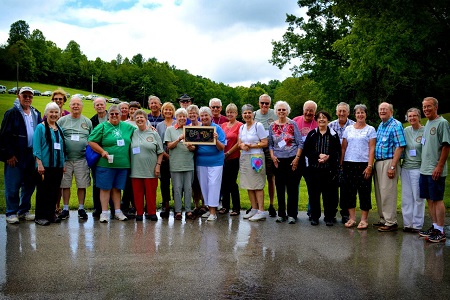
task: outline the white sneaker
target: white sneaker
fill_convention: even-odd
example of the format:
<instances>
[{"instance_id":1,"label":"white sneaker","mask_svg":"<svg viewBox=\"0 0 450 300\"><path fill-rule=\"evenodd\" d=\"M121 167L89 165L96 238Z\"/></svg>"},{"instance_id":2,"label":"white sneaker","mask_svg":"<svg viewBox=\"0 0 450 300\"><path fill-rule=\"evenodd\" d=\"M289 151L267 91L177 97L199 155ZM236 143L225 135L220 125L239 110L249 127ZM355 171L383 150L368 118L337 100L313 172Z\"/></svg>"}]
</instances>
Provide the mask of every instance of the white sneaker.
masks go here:
<instances>
[{"instance_id":1,"label":"white sneaker","mask_svg":"<svg viewBox=\"0 0 450 300\"><path fill-rule=\"evenodd\" d=\"M217 215L214 215L210 214L207 219L207 221L216 221L217 219Z\"/></svg>"},{"instance_id":2,"label":"white sneaker","mask_svg":"<svg viewBox=\"0 0 450 300\"><path fill-rule=\"evenodd\" d=\"M19 224L19 217L18 219L17 215L10 215L6 217L6 222L9 224Z\"/></svg>"},{"instance_id":3,"label":"white sneaker","mask_svg":"<svg viewBox=\"0 0 450 300\"><path fill-rule=\"evenodd\" d=\"M101 224L102 223L108 223L109 217L107 213L101 213L100 216L99 220Z\"/></svg>"},{"instance_id":4,"label":"white sneaker","mask_svg":"<svg viewBox=\"0 0 450 300\"><path fill-rule=\"evenodd\" d=\"M244 219L248 219L252 217L256 214L257 214L258 210L256 209L251 209L251 211L243 216Z\"/></svg>"},{"instance_id":5,"label":"white sneaker","mask_svg":"<svg viewBox=\"0 0 450 300\"><path fill-rule=\"evenodd\" d=\"M25 213L18 216L18 217L20 220L33 221L35 220L35 215L33 214L31 214L28 212Z\"/></svg>"},{"instance_id":6,"label":"white sneaker","mask_svg":"<svg viewBox=\"0 0 450 300\"><path fill-rule=\"evenodd\" d=\"M250 218L249 217L249 221L259 221L266 220L266 212L262 211L264 212L258 211L255 215Z\"/></svg>"},{"instance_id":7,"label":"white sneaker","mask_svg":"<svg viewBox=\"0 0 450 300\"><path fill-rule=\"evenodd\" d=\"M210 216L210 212L209 211L205 213L200 217L204 218L208 218Z\"/></svg>"},{"instance_id":8,"label":"white sneaker","mask_svg":"<svg viewBox=\"0 0 450 300\"><path fill-rule=\"evenodd\" d=\"M124 215L122 211L121 211L117 213L115 213L115 219L122 221L125 221L129 219Z\"/></svg>"}]
</instances>

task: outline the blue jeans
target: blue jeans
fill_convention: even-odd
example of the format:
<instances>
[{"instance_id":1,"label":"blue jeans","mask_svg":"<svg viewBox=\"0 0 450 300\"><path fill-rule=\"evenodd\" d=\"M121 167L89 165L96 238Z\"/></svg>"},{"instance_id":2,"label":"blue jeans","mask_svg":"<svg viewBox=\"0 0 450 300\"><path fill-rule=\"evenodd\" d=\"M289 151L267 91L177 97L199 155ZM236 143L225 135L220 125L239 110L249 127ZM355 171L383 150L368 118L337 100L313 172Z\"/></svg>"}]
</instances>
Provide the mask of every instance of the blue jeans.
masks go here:
<instances>
[{"instance_id":1,"label":"blue jeans","mask_svg":"<svg viewBox=\"0 0 450 300\"><path fill-rule=\"evenodd\" d=\"M6 201L6 216L18 214L23 214L29 211L31 207L31 197L35 189L34 169L34 165L26 168L11 167L5 162L4 169L5 195Z\"/></svg>"}]
</instances>

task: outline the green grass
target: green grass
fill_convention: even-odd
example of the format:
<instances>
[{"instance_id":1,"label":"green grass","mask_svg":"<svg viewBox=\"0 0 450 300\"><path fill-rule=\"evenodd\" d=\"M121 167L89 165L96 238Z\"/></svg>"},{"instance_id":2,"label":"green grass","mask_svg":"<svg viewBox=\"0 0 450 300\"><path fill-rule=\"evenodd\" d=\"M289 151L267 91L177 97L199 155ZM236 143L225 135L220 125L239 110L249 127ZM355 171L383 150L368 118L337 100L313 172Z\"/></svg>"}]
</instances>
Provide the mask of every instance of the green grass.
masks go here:
<instances>
[{"instance_id":1,"label":"green grass","mask_svg":"<svg viewBox=\"0 0 450 300\"><path fill-rule=\"evenodd\" d=\"M15 95L4 94L0 94L0 122L6 110L12 107L13 103L16 98ZM5 213L4 171L4 164L0 163L0 213ZM299 210L304 211L307 209L307 193L305 181L302 179L300 186ZM19 82L19 86L30 86L34 89L38 89L42 92L49 90L53 91L60 86L25 82ZM36 96L33 100L33 106L43 113L46 104L51 101L50 97L40 96ZM90 118L96 113L93 107L92 101L84 100L83 115ZM241 189L240 192L242 209L246 209L250 207L250 202L246 190ZM76 195L76 189L74 183L71 190L70 208L75 210L78 206L78 201ZM446 181L446 189L444 201L448 211L450 211L450 181L449 176ZM87 192L85 205L87 209L93 208L92 199L92 188L88 188ZM61 87L72 95L78 93L86 95L90 94L90 92L65 87ZM397 209L401 212L401 185L399 180ZM0 81L0 85L5 85L9 89L17 84L11 81ZM267 210L269 203L269 197L266 185L265 190L265 205ZM372 201L373 211L377 208L375 200L374 192L372 192ZM157 202L159 208L162 201L158 187ZM442 115L448 120L450 120L450 113ZM32 204L34 210L35 199L33 194ZM63 107L68 111L68 103ZM101 96L109 97L106 94ZM275 204L277 203L275 195Z\"/></svg>"}]
</instances>

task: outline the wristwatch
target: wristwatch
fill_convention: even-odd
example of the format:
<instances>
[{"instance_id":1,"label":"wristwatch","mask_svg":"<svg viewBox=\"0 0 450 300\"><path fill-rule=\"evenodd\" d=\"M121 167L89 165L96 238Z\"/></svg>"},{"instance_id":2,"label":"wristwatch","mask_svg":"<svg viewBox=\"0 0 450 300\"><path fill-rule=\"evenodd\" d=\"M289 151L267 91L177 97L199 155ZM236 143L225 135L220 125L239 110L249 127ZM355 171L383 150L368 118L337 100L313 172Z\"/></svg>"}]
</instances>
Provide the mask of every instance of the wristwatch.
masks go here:
<instances>
[{"instance_id":1,"label":"wristwatch","mask_svg":"<svg viewBox=\"0 0 450 300\"><path fill-rule=\"evenodd\" d=\"M392 170L395 170L395 166L390 166L391 171Z\"/></svg>"}]
</instances>

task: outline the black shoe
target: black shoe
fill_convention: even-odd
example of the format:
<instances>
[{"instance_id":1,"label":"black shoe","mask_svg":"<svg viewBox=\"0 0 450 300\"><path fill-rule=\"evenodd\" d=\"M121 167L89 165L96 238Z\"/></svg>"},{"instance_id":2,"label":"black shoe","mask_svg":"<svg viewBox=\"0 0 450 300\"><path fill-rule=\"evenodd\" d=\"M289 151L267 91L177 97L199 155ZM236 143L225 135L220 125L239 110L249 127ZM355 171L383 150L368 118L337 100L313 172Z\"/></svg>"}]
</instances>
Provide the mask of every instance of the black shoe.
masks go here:
<instances>
[{"instance_id":1,"label":"black shoe","mask_svg":"<svg viewBox=\"0 0 450 300\"><path fill-rule=\"evenodd\" d=\"M378 230L380 232L393 232L398 230L398 225L396 224L392 225L389 226L387 225L379 227Z\"/></svg>"},{"instance_id":2,"label":"black shoe","mask_svg":"<svg viewBox=\"0 0 450 300\"><path fill-rule=\"evenodd\" d=\"M326 222L325 220L326 226L333 226L334 225L333 221L327 220Z\"/></svg>"},{"instance_id":3,"label":"black shoe","mask_svg":"<svg viewBox=\"0 0 450 300\"><path fill-rule=\"evenodd\" d=\"M273 206L274 205L270 205L268 211L270 217L276 217L277 215L276 211Z\"/></svg>"},{"instance_id":4,"label":"black shoe","mask_svg":"<svg viewBox=\"0 0 450 300\"><path fill-rule=\"evenodd\" d=\"M308 210L307 214L309 221L312 221L313 220L309 211Z\"/></svg>"},{"instance_id":5,"label":"black shoe","mask_svg":"<svg viewBox=\"0 0 450 300\"><path fill-rule=\"evenodd\" d=\"M430 226L432 227L428 228L430 229L424 230L419 231L419 235L423 237L427 237L433 234L435 229L433 225Z\"/></svg>"},{"instance_id":6,"label":"black shoe","mask_svg":"<svg viewBox=\"0 0 450 300\"><path fill-rule=\"evenodd\" d=\"M156 214L152 215L150 215L146 214L145 217L147 220L156 221L158 220L158 218Z\"/></svg>"},{"instance_id":7,"label":"black shoe","mask_svg":"<svg viewBox=\"0 0 450 300\"><path fill-rule=\"evenodd\" d=\"M97 212L95 209L92 213L92 217L96 219L99 219L100 217L101 212Z\"/></svg>"},{"instance_id":8,"label":"black shoe","mask_svg":"<svg viewBox=\"0 0 450 300\"><path fill-rule=\"evenodd\" d=\"M347 216L342 216L342 221L341 219L342 224L346 224L349 220L349 217Z\"/></svg>"},{"instance_id":9,"label":"black shoe","mask_svg":"<svg viewBox=\"0 0 450 300\"><path fill-rule=\"evenodd\" d=\"M69 211L67 210L63 210L59 216L59 217L61 220L65 220L70 217Z\"/></svg>"},{"instance_id":10,"label":"black shoe","mask_svg":"<svg viewBox=\"0 0 450 300\"><path fill-rule=\"evenodd\" d=\"M319 221L317 220L315 220L311 219L311 225L315 226L319 225Z\"/></svg>"},{"instance_id":11,"label":"black shoe","mask_svg":"<svg viewBox=\"0 0 450 300\"><path fill-rule=\"evenodd\" d=\"M135 208L130 208L128 211L124 212L125 216L129 219L134 219L136 216L136 212Z\"/></svg>"},{"instance_id":12,"label":"black shoe","mask_svg":"<svg viewBox=\"0 0 450 300\"><path fill-rule=\"evenodd\" d=\"M143 221L143 216L141 215L135 215L135 220L138 221Z\"/></svg>"},{"instance_id":13,"label":"black shoe","mask_svg":"<svg viewBox=\"0 0 450 300\"><path fill-rule=\"evenodd\" d=\"M50 224L50 222L48 220L44 219L37 219L36 218L35 223L42 226L46 226Z\"/></svg>"},{"instance_id":14,"label":"black shoe","mask_svg":"<svg viewBox=\"0 0 450 300\"><path fill-rule=\"evenodd\" d=\"M88 218L88 216L84 209L79 209L78 211L78 215L79 219L87 220Z\"/></svg>"},{"instance_id":15,"label":"black shoe","mask_svg":"<svg viewBox=\"0 0 450 300\"><path fill-rule=\"evenodd\" d=\"M50 220L51 223L61 223L61 219L57 216L55 216L53 220Z\"/></svg>"},{"instance_id":16,"label":"black shoe","mask_svg":"<svg viewBox=\"0 0 450 300\"><path fill-rule=\"evenodd\" d=\"M383 227L386 225L384 223L379 222L371 224L375 227Z\"/></svg>"},{"instance_id":17,"label":"black shoe","mask_svg":"<svg viewBox=\"0 0 450 300\"><path fill-rule=\"evenodd\" d=\"M160 213L160 217L163 219L167 219L169 218L169 214L171 214L167 211L168 212L164 211L161 211Z\"/></svg>"}]
</instances>

